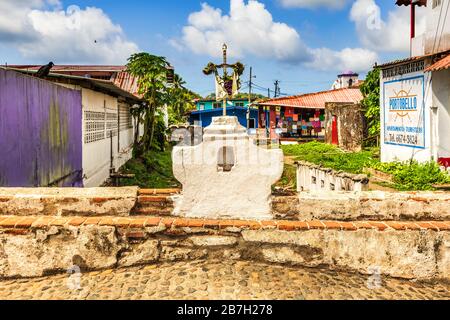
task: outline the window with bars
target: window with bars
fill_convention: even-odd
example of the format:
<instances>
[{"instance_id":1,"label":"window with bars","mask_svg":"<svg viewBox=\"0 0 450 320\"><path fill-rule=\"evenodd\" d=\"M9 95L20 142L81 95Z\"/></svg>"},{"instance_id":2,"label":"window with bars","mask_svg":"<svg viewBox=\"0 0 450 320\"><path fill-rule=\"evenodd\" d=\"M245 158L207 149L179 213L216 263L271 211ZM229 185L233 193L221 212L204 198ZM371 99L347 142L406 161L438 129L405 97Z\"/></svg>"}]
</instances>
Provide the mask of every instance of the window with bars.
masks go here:
<instances>
[{"instance_id":1,"label":"window with bars","mask_svg":"<svg viewBox=\"0 0 450 320\"><path fill-rule=\"evenodd\" d=\"M129 107L126 105L119 105L119 115L120 131L129 130L127 129L133 128L132 117Z\"/></svg>"},{"instance_id":2,"label":"window with bars","mask_svg":"<svg viewBox=\"0 0 450 320\"><path fill-rule=\"evenodd\" d=\"M105 112L84 111L85 119L85 132L84 143L90 143L101 140L105 139Z\"/></svg>"},{"instance_id":3,"label":"window with bars","mask_svg":"<svg viewBox=\"0 0 450 320\"><path fill-rule=\"evenodd\" d=\"M405 64L391 67L386 69L383 69L382 74L383 72L383 78L387 78L394 77L394 76L407 74L415 72L423 71L424 69L424 60L420 60L422 61L418 61Z\"/></svg>"},{"instance_id":4,"label":"window with bars","mask_svg":"<svg viewBox=\"0 0 450 320\"><path fill-rule=\"evenodd\" d=\"M118 133L118 125L117 120L118 122L118 117L117 113L106 113L106 137L108 137L109 138L112 131L112 136L116 136Z\"/></svg>"}]
</instances>

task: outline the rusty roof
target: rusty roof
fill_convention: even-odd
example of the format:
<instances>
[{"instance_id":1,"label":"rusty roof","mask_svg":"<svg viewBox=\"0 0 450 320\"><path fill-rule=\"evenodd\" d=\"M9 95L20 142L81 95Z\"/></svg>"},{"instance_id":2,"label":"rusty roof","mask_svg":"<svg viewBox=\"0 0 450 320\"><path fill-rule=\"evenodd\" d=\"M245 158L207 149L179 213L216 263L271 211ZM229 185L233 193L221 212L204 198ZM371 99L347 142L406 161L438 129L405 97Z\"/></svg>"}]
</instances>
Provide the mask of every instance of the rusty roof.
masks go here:
<instances>
[{"instance_id":1,"label":"rusty roof","mask_svg":"<svg viewBox=\"0 0 450 320\"><path fill-rule=\"evenodd\" d=\"M427 72L432 71L437 71L450 68L450 54L445 57L441 59L427 68L426 69L425 71Z\"/></svg>"},{"instance_id":2,"label":"rusty roof","mask_svg":"<svg viewBox=\"0 0 450 320\"><path fill-rule=\"evenodd\" d=\"M279 106L312 109L324 109L326 103L334 102L339 103L358 103L364 98L358 86L357 87L345 88L305 94L293 96L277 98L259 102L260 105L269 106Z\"/></svg>"},{"instance_id":3,"label":"rusty roof","mask_svg":"<svg viewBox=\"0 0 450 320\"><path fill-rule=\"evenodd\" d=\"M141 97L141 96L138 92L138 79L126 72L126 66L116 65L54 65L51 70L52 73L61 74L67 74L69 75L85 77L85 74L92 73L92 78L96 79L96 75L102 78L106 77L118 87L136 96ZM38 65L9 65L10 68L32 71L36 71L42 66Z\"/></svg>"},{"instance_id":4,"label":"rusty roof","mask_svg":"<svg viewBox=\"0 0 450 320\"><path fill-rule=\"evenodd\" d=\"M396 3L396 5L400 6L404 5L407 6L411 5L412 1L410 0L397 0ZM415 5L422 6L426 6L427 4L427 0L417 0L417 4Z\"/></svg>"},{"instance_id":5,"label":"rusty roof","mask_svg":"<svg viewBox=\"0 0 450 320\"><path fill-rule=\"evenodd\" d=\"M107 80L95 79L84 77L70 75L59 73L51 73L46 77L42 79L45 80L57 82L62 82L72 84L77 84L83 87L94 90L114 95L114 96L123 97L133 101L136 103L142 102L142 98L132 93L121 88L111 81ZM0 66L0 68L8 70L12 70L18 72L29 75L36 74L37 70L24 69L18 68L14 68L10 67L6 68Z\"/></svg>"}]
</instances>

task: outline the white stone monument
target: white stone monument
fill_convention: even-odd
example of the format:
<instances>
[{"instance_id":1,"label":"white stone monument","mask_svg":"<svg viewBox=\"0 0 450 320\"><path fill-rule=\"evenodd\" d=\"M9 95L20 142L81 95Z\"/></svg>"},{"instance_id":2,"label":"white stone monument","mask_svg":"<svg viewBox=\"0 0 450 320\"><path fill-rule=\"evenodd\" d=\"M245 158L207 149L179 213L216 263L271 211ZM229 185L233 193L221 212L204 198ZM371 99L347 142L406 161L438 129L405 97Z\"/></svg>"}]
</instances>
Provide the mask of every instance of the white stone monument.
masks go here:
<instances>
[{"instance_id":1,"label":"white stone monument","mask_svg":"<svg viewBox=\"0 0 450 320\"><path fill-rule=\"evenodd\" d=\"M183 184L182 196L175 203L175 215L190 217L219 218L254 219L272 219L270 202L271 186L280 179L283 171L283 152L279 149L269 149L257 146L254 140L249 137L244 127L239 124L237 117L223 116L213 118L212 124L204 129L203 143L193 146L176 146L172 152L174 176Z\"/></svg>"}]
</instances>

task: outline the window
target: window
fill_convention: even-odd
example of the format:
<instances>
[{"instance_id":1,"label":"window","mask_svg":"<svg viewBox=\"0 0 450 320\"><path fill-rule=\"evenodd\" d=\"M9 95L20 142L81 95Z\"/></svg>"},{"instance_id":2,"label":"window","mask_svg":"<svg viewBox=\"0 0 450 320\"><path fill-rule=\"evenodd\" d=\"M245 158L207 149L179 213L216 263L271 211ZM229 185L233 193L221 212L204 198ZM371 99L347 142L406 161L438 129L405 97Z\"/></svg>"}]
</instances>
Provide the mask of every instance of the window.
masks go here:
<instances>
[{"instance_id":1,"label":"window","mask_svg":"<svg viewBox=\"0 0 450 320\"><path fill-rule=\"evenodd\" d=\"M112 132L112 136L116 136L118 133L118 114L116 113L106 113L106 137L110 138Z\"/></svg>"},{"instance_id":2,"label":"window","mask_svg":"<svg viewBox=\"0 0 450 320\"><path fill-rule=\"evenodd\" d=\"M199 110L205 110L205 105L206 104L203 103L199 104Z\"/></svg>"},{"instance_id":3,"label":"window","mask_svg":"<svg viewBox=\"0 0 450 320\"><path fill-rule=\"evenodd\" d=\"M218 102L214 102L213 104L213 108L216 109L217 108L221 108L222 107L222 103Z\"/></svg>"},{"instance_id":4,"label":"window","mask_svg":"<svg viewBox=\"0 0 450 320\"><path fill-rule=\"evenodd\" d=\"M249 128L252 129L256 128L256 119L252 118L250 118L249 121Z\"/></svg>"},{"instance_id":5,"label":"window","mask_svg":"<svg viewBox=\"0 0 450 320\"><path fill-rule=\"evenodd\" d=\"M128 105L124 104L119 104L119 117L120 131L128 130L129 129L133 128L132 120L132 116L129 108Z\"/></svg>"},{"instance_id":6,"label":"window","mask_svg":"<svg viewBox=\"0 0 450 320\"><path fill-rule=\"evenodd\" d=\"M85 117L84 121L85 129L85 133L84 142L89 143L105 139L105 113L103 112L85 111L84 113Z\"/></svg>"},{"instance_id":7,"label":"window","mask_svg":"<svg viewBox=\"0 0 450 320\"><path fill-rule=\"evenodd\" d=\"M237 107L244 107L245 106L244 102L236 102L235 105Z\"/></svg>"},{"instance_id":8,"label":"window","mask_svg":"<svg viewBox=\"0 0 450 320\"><path fill-rule=\"evenodd\" d=\"M441 5L442 4L442 0L433 0L433 4L432 7L433 9Z\"/></svg>"}]
</instances>

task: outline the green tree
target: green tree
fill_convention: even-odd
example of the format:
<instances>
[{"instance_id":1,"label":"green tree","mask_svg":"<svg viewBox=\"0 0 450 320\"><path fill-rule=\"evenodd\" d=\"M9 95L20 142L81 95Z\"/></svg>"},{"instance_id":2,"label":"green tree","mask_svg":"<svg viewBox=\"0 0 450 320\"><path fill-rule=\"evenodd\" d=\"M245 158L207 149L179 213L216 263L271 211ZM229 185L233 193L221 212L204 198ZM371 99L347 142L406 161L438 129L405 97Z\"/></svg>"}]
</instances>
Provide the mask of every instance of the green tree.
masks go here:
<instances>
[{"instance_id":1,"label":"green tree","mask_svg":"<svg viewBox=\"0 0 450 320\"><path fill-rule=\"evenodd\" d=\"M169 102L170 92L167 82L167 70L169 64L164 57L157 56L146 53L138 53L132 55L128 60L127 71L138 79L138 93L142 95L146 103L134 112L135 118L144 123L144 130L142 138L137 146L138 154L142 154L151 149L154 145L155 129L162 130L161 126L156 124L159 124L158 117L162 108ZM156 136L161 137L159 131Z\"/></svg>"},{"instance_id":2,"label":"green tree","mask_svg":"<svg viewBox=\"0 0 450 320\"><path fill-rule=\"evenodd\" d=\"M169 118L169 124L176 124L185 123L187 120L187 112L195 109L194 99L201 97L183 86L187 83L177 74L175 74L173 86L171 87L170 92Z\"/></svg>"},{"instance_id":3,"label":"green tree","mask_svg":"<svg viewBox=\"0 0 450 320\"><path fill-rule=\"evenodd\" d=\"M370 137L380 136L380 68L375 68L369 72L364 83L359 87L362 93L364 98L361 103L364 109L368 127L368 132Z\"/></svg>"}]
</instances>

